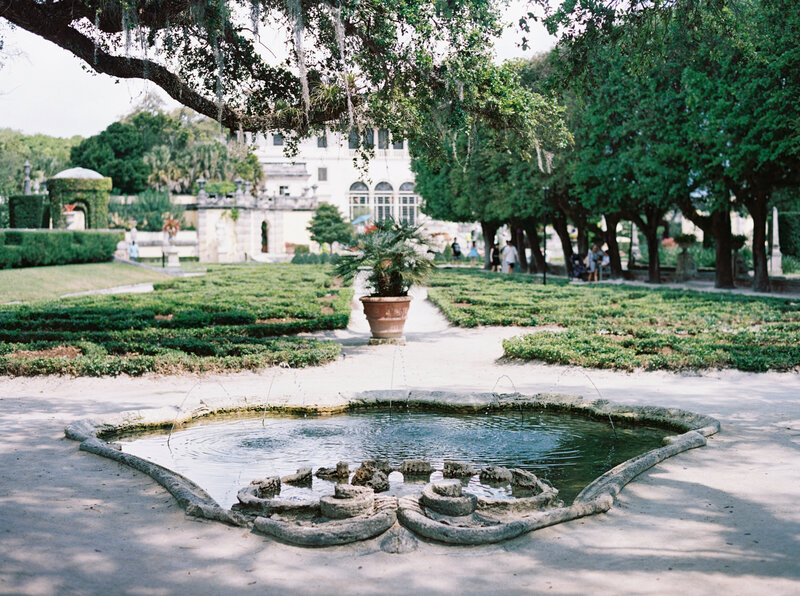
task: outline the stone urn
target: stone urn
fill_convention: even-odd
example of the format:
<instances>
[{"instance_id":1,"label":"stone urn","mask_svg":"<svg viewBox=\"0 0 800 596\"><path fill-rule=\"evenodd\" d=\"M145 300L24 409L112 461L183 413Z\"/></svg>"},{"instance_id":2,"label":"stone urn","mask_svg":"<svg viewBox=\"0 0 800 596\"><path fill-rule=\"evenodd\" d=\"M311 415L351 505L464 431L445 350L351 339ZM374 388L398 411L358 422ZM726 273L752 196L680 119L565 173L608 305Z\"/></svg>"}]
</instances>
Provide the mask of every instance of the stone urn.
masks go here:
<instances>
[{"instance_id":1,"label":"stone urn","mask_svg":"<svg viewBox=\"0 0 800 596\"><path fill-rule=\"evenodd\" d=\"M379 340L386 340L401 339L412 296L386 297L365 296L360 298L373 338Z\"/></svg>"}]
</instances>

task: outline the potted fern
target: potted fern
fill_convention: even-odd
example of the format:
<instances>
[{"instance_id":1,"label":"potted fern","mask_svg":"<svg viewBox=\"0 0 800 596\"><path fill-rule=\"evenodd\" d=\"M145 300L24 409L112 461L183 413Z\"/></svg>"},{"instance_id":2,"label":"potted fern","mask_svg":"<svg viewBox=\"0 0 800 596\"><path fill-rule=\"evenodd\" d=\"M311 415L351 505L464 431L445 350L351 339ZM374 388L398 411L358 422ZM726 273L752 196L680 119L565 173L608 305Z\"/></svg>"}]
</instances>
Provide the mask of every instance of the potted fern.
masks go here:
<instances>
[{"instance_id":1,"label":"potted fern","mask_svg":"<svg viewBox=\"0 0 800 596\"><path fill-rule=\"evenodd\" d=\"M417 227L389 220L377 224L375 230L358 237L359 253L351 255L342 256L336 267L337 273L347 279L352 279L360 269L368 270L366 282L371 295L360 298L374 339L381 340L393 340L401 338L411 299L407 292L413 285L424 282L434 267L429 244Z\"/></svg>"}]
</instances>

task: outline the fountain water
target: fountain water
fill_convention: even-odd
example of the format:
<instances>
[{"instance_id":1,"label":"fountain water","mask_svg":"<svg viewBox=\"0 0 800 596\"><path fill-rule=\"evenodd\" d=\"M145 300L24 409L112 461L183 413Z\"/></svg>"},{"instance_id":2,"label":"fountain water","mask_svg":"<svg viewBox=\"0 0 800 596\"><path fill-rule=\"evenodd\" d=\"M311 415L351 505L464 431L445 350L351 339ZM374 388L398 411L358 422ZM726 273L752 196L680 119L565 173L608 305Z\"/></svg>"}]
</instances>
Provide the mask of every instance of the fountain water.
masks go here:
<instances>
[{"instance_id":1,"label":"fountain water","mask_svg":"<svg viewBox=\"0 0 800 596\"><path fill-rule=\"evenodd\" d=\"M194 389L204 384L204 381L197 381L187 392L180 404L177 412L170 429L166 444L168 448L171 452L170 445L170 441L179 417L187 400ZM219 381L213 381L213 384L217 384L226 393L226 397L230 398L230 394L225 386Z\"/></svg>"}]
</instances>

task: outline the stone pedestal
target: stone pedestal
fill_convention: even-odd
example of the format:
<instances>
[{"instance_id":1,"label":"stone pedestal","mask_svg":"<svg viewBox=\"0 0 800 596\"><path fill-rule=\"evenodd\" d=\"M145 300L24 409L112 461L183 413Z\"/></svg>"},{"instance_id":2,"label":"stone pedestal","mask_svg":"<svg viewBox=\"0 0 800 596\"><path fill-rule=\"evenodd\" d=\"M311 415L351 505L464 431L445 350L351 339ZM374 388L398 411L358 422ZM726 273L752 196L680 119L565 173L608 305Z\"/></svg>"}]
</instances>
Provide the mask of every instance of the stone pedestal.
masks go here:
<instances>
[{"instance_id":1,"label":"stone pedestal","mask_svg":"<svg viewBox=\"0 0 800 596\"><path fill-rule=\"evenodd\" d=\"M697 272L697 268L693 257L685 247L679 254L677 259L675 277L675 281L680 282L689 280L695 277Z\"/></svg>"},{"instance_id":2,"label":"stone pedestal","mask_svg":"<svg viewBox=\"0 0 800 596\"><path fill-rule=\"evenodd\" d=\"M165 252L167 256L167 267L174 268L180 267L180 264L177 247L170 245L166 247Z\"/></svg>"}]
</instances>

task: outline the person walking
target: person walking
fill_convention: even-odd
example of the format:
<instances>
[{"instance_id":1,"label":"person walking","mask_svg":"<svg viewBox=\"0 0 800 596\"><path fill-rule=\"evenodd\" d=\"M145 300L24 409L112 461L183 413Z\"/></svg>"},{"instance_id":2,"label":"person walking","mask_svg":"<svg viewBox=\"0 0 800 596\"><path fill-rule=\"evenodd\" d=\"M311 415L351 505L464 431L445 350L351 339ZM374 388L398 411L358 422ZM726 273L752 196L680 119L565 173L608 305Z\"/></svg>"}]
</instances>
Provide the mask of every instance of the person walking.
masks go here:
<instances>
[{"instance_id":1,"label":"person walking","mask_svg":"<svg viewBox=\"0 0 800 596\"><path fill-rule=\"evenodd\" d=\"M462 254L460 245L455 237L451 245L452 256L452 260L455 264L459 262Z\"/></svg>"},{"instance_id":2,"label":"person walking","mask_svg":"<svg viewBox=\"0 0 800 596\"><path fill-rule=\"evenodd\" d=\"M137 261L139 256L139 247L134 239L129 246L129 257L131 261Z\"/></svg>"},{"instance_id":3,"label":"person walking","mask_svg":"<svg viewBox=\"0 0 800 596\"><path fill-rule=\"evenodd\" d=\"M502 253L503 265L503 269L506 273L513 274L515 265L519 260L519 255L516 248L509 239L506 244Z\"/></svg>"},{"instance_id":4,"label":"person walking","mask_svg":"<svg viewBox=\"0 0 800 596\"><path fill-rule=\"evenodd\" d=\"M497 242L493 242L490 254L490 267L491 271L496 272L500 270L501 264L501 252L499 248L499 244Z\"/></svg>"}]
</instances>

